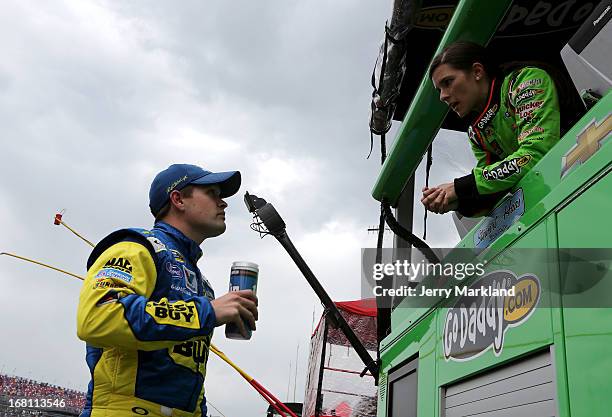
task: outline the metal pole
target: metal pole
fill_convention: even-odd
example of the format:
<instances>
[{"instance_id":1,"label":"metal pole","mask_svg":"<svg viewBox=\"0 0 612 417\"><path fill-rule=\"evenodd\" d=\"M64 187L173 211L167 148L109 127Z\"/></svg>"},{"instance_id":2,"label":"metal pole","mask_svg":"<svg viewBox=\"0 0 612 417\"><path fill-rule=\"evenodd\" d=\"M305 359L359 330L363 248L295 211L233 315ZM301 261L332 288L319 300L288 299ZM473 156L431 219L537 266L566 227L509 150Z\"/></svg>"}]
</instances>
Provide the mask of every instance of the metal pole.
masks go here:
<instances>
[{"instance_id":1,"label":"metal pole","mask_svg":"<svg viewBox=\"0 0 612 417\"><path fill-rule=\"evenodd\" d=\"M292 370L291 362L289 362L289 367L288 384L286 398L286 402L289 402L290 383L291 381L291 368Z\"/></svg>"},{"instance_id":2,"label":"metal pole","mask_svg":"<svg viewBox=\"0 0 612 417\"><path fill-rule=\"evenodd\" d=\"M296 395L297 377L298 367L299 347L299 343L298 343L296 351L296 357L295 374L294 385L293 398L293 402L297 401L296 400Z\"/></svg>"},{"instance_id":3,"label":"metal pole","mask_svg":"<svg viewBox=\"0 0 612 417\"><path fill-rule=\"evenodd\" d=\"M277 235L274 235L281 244L287 251L322 302L328 311L328 316L332 322L341 329L351 344L362 361L375 379L377 385L378 379L379 366L370 355L341 314L336 306L310 269L293 244L287 234L283 232Z\"/></svg>"},{"instance_id":4,"label":"metal pole","mask_svg":"<svg viewBox=\"0 0 612 417\"><path fill-rule=\"evenodd\" d=\"M413 174L409 179L401 195L400 196L396 210L396 219L398 223L410 232L413 232L414 199L415 181L415 175ZM399 260L399 252L405 252L401 249L408 249L410 252L411 244L396 234L394 237L394 258ZM395 307L400 303L403 297L394 297L392 305Z\"/></svg>"},{"instance_id":5,"label":"metal pole","mask_svg":"<svg viewBox=\"0 0 612 417\"><path fill-rule=\"evenodd\" d=\"M324 327L323 331L324 331L322 343L320 368L319 373L319 378L317 386L317 393L315 403L315 417L320 417L322 409L323 402L322 393L322 385L324 373L325 363L326 350L328 330L327 316L327 312L324 313L323 323Z\"/></svg>"}]
</instances>

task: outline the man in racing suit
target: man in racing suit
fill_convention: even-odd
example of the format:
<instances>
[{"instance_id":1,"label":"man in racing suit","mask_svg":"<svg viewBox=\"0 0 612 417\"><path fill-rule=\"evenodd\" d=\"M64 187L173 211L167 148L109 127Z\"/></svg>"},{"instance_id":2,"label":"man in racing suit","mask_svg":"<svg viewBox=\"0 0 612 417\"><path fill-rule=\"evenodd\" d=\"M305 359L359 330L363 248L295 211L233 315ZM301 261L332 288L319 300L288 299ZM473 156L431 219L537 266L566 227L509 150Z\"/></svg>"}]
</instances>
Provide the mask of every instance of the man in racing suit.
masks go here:
<instances>
[{"instance_id":1,"label":"man in racing suit","mask_svg":"<svg viewBox=\"0 0 612 417\"><path fill-rule=\"evenodd\" d=\"M491 79L488 100L484 109L471 124L468 131L471 146L478 163L470 174L456 179L451 183L424 190L423 202L428 209L438 213L442 213L455 209L463 215L470 216L492 209L492 204L518 183L521 178L553 147L560 137L560 118L559 103L554 83L548 73L537 67L524 67L511 72L502 79Z\"/></svg>"},{"instance_id":2,"label":"man in racing suit","mask_svg":"<svg viewBox=\"0 0 612 417\"><path fill-rule=\"evenodd\" d=\"M221 199L236 194L240 185L240 172L212 173L194 165L176 164L156 175L150 190L150 208L156 219L153 229L123 229L110 234L95 247L87 263L88 273L81 291L77 316L77 337L87 342L86 361L92 375L82 417L119 416L207 416L207 411L203 385L212 334L215 327L232 321L246 334L244 319L253 330L257 316L256 298L250 290L229 293L215 300L212 288L196 265L203 253L199 246L204 239L220 235L225 229L225 209L228 205Z\"/></svg>"}]
</instances>

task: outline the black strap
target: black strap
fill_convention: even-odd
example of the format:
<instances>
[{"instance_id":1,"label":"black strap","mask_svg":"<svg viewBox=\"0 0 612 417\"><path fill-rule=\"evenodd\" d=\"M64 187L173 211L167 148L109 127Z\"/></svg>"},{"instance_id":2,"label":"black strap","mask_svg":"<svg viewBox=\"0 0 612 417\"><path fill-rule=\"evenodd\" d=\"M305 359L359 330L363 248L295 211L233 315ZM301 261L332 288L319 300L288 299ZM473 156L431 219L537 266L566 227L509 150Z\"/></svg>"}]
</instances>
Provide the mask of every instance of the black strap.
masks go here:
<instances>
[{"instance_id":1,"label":"black strap","mask_svg":"<svg viewBox=\"0 0 612 417\"><path fill-rule=\"evenodd\" d=\"M383 91L382 90L384 82L384 76L386 67L387 53L388 41L389 37L387 25L385 25L385 36L383 56L381 66L381 70L379 80L379 87L376 86L376 64L372 74L371 81L372 87L374 88L373 95L373 99L377 92ZM373 133L370 128L370 134L371 140L369 153L366 159L370 158L373 148ZM372 126L372 120L374 116L375 109L374 98L372 104L370 126ZM381 138L384 142L384 133Z\"/></svg>"},{"instance_id":2,"label":"black strap","mask_svg":"<svg viewBox=\"0 0 612 417\"><path fill-rule=\"evenodd\" d=\"M379 81L379 86L378 91L382 91L382 90L384 86L384 73L385 75L387 57L388 45L389 34L388 33L387 24L385 24L385 38L384 45L383 58L381 66L381 71Z\"/></svg>"},{"instance_id":3,"label":"black strap","mask_svg":"<svg viewBox=\"0 0 612 417\"><path fill-rule=\"evenodd\" d=\"M385 225L385 220L384 205L385 204L381 203L381 208L379 220L378 234L377 239L377 244L376 263L382 263L382 253L383 241ZM384 164L386 157L386 135L382 133L381 138L381 165Z\"/></svg>"}]
</instances>

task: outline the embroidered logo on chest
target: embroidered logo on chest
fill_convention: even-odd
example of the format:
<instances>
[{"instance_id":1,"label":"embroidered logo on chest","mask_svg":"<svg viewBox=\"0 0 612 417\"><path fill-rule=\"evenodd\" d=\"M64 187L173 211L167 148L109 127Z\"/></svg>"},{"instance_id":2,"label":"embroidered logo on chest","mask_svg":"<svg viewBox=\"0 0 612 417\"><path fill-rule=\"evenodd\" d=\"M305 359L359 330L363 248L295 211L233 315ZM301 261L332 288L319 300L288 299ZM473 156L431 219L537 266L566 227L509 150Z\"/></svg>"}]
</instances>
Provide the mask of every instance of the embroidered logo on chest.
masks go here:
<instances>
[{"instance_id":1,"label":"embroidered logo on chest","mask_svg":"<svg viewBox=\"0 0 612 417\"><path fill-rule=\"evenodd\" d=\"M198 290L197 285L197 276L195 272L191 270L184 266L183 265L183 269L185 273L185 282L187 289L195 293L197 293Z\"/></svg>"},{"instance_id":2,"label":"embroidered logo on chest","mask_svg":"<svg viewBox=\"0 0 612 417\"><path fill-rule=\"evenodd\" d=\"M166 262L165 267L168 273L169 273L172 278L176 278L181 279L183 276L182 268L178 266L178 265L171 262Z\"/></svg>"},{"instance_id":3,"label":"embroidered logo on chest","mask_svg":"<svg viewBox=\"0 0 612 417\"><path fill-rule=\"evenodd\" d=\"M489 108L480 120L477 125L479 129L483 129L495 116L497 112L498 108L498 104L496 104Z\"/></svg>"},{"instance_id":4,"label":"embroidered logo on chest","mask_svg":"<svg viewBox=\"0 0 612 417\"><path fill-rule=\"evenodd\" d=\"M185 260L183 256L178 250L172 249L170 250L175 260L180 263L185 263Z\"/></svg>"}]
</instances>

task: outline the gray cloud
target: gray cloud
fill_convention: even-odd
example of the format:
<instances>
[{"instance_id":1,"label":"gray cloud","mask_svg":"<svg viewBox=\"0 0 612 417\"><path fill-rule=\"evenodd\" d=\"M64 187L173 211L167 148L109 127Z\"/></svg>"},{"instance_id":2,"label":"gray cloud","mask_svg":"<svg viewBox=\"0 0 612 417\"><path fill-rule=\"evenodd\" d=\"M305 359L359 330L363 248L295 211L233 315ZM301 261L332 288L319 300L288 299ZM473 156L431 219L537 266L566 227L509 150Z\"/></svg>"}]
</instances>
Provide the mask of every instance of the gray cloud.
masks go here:
<instances>
[{"instance_id":1,"label":"gray cloud","mask_svg":"<svg viewBox=\"0 0 612 417\"><path fill-rule=\"evenodd\" d=\"M359 298L360 247L375 246L376 236L365 230L378 223L378 203L369 195L379 170L379 156L365 160L369 147L368 116L370 93L369 79L388 12L375 3L278 1L270 2L154 2L82 1L76 2L3 2L0 18L0 43L5 57L0 64L0 134L4 144L0 156L2 233L0 250L17 252L83 274L90 247L51 221L56 211L66 207L65 221L94 242L118 227L151 225L146 196L152 176L169 164L182 161L202 164L215 170L241 169L243 187L271 201L287 221L289 234L335 300ZM260 326L251 342L226 341L220 327L214 340L231 358L284 400L287 389L289 361L295 362L295 349L300 344L297 400L302 399L313 311L317 322L322 309L298 270L273 237L261 240L249 227L250 220L239 195L229 200L227 233L204 244L205 256L200 265L219 295L225 293L231 261L244 258L261 264ZM75 336L75 315L80 285L76 279L0 256L0 277L4 290L0 293L1 333L6 341L0 351L0 367L7 371L85 390L89 378L84 359L84 345ZM212 356L207 381L208 398L227 415L249 415L266 407L252 389L227 367ZM432 184L449 180L471 164L469 157L457 158L466 147L465 138L447 134L437 139ZM429 225L432 243L446 245L457 243L447 216L432 216ZM420 210L417 206L415 230L420 231ZM420 168L417 189L424 183Z\"/></svg>"}]
</instances>

